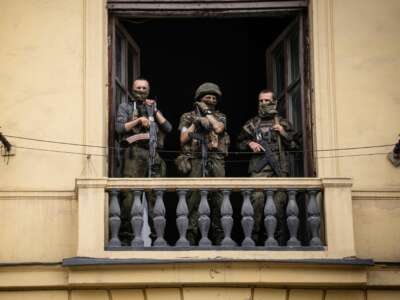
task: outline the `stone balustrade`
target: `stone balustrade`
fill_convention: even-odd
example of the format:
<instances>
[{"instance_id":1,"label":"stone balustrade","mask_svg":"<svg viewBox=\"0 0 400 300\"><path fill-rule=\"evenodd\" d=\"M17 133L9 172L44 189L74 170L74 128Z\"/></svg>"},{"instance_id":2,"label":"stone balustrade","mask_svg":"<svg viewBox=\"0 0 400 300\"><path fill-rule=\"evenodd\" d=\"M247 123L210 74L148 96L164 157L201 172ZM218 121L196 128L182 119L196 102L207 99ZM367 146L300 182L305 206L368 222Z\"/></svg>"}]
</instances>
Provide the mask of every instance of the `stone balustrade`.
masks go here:
<instances>
[{"instance_id":1,"label":"stone balustrade","mask_svg":"<svg viewBox=\"0 0 400 300\"><path fill-rule=\"evenodd\" d=\"M153 257L149 250L158 251L162 257L174 256L173 251L189 250L188 255L193 251L193 257L203 257L195 252L208 250L229 253L228 256L237 257L232 251L245 251L249 253L275 253L279 250L290 250L293 258L300 257L342 257L354 255L354 241L352 224L351 189L351 180L346 178L157 178L100 178L98 179L77 179L77 186L79 205L79 219L78 256L105 257ZM190 223L188 201L189 197L192 192L199 193L196 221L198 232L198 240L189 243L188 230ZM218 220L222 233L222 237L217 243L213 237L214 229L213 215L216 207L211 201L216 193L222 198L218 208ZM148 223L151 223L150 243L145 243L142 230L146 223L146 212L148 212ZM252 198L255 192L263 194L263 206L255 207ZM153 197L151 212L147 211L143 201L145 195ZM253 237L255 227L261 228L258 240ZM277 205L277 195L284 199L284 207ZM261 219L257 225L255 213L262 214ZM128 208L124 202L127 196L131 199ZM83 233L92 231L94 236L89 238ZM265 254L268 258L275 254ZM162 256L160 250L166 250Z\"/></svg>"},{"instance_id":2,"label":"stone balustrade","mask_svg":"<svg viewBox=\"0 0 400 300\"><path fill-rule=\"evenodd\" d=\"M179 233L179 238L175 241L167 242L164 235L167 223L167 217L164 197L166 189L154 187L147 195L153 193L155 197L155 202L152 215L152 221L154 229L151 247L195 247L206 248L214 246L225 247L257 247L256 242L252 238L253 229L255 225L254 210L251 199L252 193L259 190L246 188L239 191L242 196L240 216L234 216L230 197L232 190L224 188L211 190L214 193L221 193L223 198L222 204L220 208L220 222L224 235L222 241L218 244L213 244L209 237L210 231L215 230L211 226L211 214L208 195L210 190L205 188L199 190L200 196L199 200L197 226L201 236L197 244L191 245L186 236L189 223L189 212L187 202L187 194L194 191L189 189L173 189L179 201L175 209L176 213L175 217L168 220L175 223ZM264 226L266 237L262 247L268 248L283 247L293 248L298 247L314 247L323 246L321 239L321 217L320 204L322 200L322 189L317 187L304 189L298 188L283 189L277 190L267 186L262 191L265 195L262 224L257 224L258 228ZM109 196L109 232L110 238L108 244L109 249L123 246L119 237L121 226L121 210L120 203L124 197L131 197L133 201L130 208L129 220L131 225L132 239L129 244L132 248L140 248L145 246L142 236L142 231L144 224L144 213L143 200L146 194L143 190L132 187L126 190L113 188L108 190ZM285 210L286 214L281 221L281 225L288 229L287 239L283 245L279 245L275 237L278 224L277 208L275 204L274 197L279 192L287 204ZM239 220L244 237L241 241L234 241L231 236L234 220ZM299 229L301 222L305 226L303 242L299 240ZM304 210L303 214L300 213L298 202L304 202L302 206ZM304 222L300 221L300 215L304 215ZM319 201L316 200L319 194Z\"/></svg>"}]
</instances>

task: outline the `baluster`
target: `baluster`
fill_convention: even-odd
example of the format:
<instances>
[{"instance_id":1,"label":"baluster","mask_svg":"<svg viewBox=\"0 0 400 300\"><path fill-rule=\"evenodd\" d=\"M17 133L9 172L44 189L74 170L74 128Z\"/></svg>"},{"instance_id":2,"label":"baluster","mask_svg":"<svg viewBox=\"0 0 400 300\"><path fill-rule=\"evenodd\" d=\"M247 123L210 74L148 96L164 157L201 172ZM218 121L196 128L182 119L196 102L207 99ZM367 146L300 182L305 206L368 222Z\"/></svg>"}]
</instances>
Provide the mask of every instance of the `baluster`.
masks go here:
<instances>
[{"instance_id":1,"label":"baluster","mask_svg":"<svg viewBox=\"0 0 400 300\"><path fill-rule=\"evenodd\" d=\"M118 236L121 224L121 212L120 205L118 199L118 191L115 189L113 189L109 191L109 204L110 202L109 209L109 225L110 233L111 237L108 244L109 247L119 247L121 246L121 242Z\"/></svg>"},{"instance_id":2,"label":"baluster","mask_svg":"<svg viewBox=\"0 0 400 300\"><path fill-rule=\"evenodd\" d=\"M254 220L253 216L254 214L254 210L250 200L251 192L250 188L245 190L242 190L243 200L241 211L242 218L241 223L244 233L244 240L243 240L241 245L244 247L251 247L255 246L255 242L252 240L251 236L254 224Z\"/></svg>"},{"instance_id":3,"label":"baluster","mask_svg":"<svg viewBox=\"0 0 400 300\"><path fill-rule=\"evenodd\" d=\"M292 247L299 246L301 245L299 239L298 241L297 236L299 225L299 217L298 219L299 211L298 206L296 200L296 190L290 189L288 192L289 198L286 210L287 218L287 223L289 231L290 237L288 241L287 242L287 246Z\"/></svg>"},{"instance_id":4,"label":"baluster","mask_svg":"<svg viewBox=\"0 0 400 300\"><path fill-rule=\"evenodd\" d=\"M312 238L311 238L310 242L310 246L322 246L322 242L320 238L320 225L321 221L320 216L320 208L317 202L316 197L319 190L313 189L309 189L308 192L309 200L308 198L307 213L307 220L310 230Z\"/></svg>"},{"instance_id":5,"label":"baluster","mask_svg":"<svg viewBox=\"0 0 400 300\"><path fill-rule=\"evenodd\" d=\"M275 247L278 246L278 243L274 236L276 230L277 224L277 220L276 215L277 211L276 206L274 200L274 190L268 189L266 191L265 189L266 198L266 202L264 210L265 219L264 217L264 224L267 234L267 239L265 242L265 246L271 247Z\"/></svg>"},{"instance_id":6,"label":"baluster","mask_svg":"<svg viewBox=\"0 0 400 300\"><path fill-rule=\"evenodd\" d=\"M161 189L157 189L155 193L156 193L156 201L153 210L153 215L154 215L153 219L154 229L156 233L157 238L155 240L153 244L153 246L158 247L168 246L168 245L164 238L164 234L166 225L166 221L165 214L166 213L165 206L163 200L163 195L165 190Z\"/></svg>"},{"instance_id":7,"label":"baluster","mask_svg":"<svg viewBox=\"0 0 400 300\"><path fill-rule=\"evenodd\" d=\"M236 246L236 243L232 240L231 236L231 232L233 227L233 211L230 200L230 193L231 191L227 189L223 189L225 190L222 190L223 198L223 203L222 201L220 212L221 210L221 225L223 229L224 233L224 238L221 243L221 246L226 247L231 247Z\"/></svg>"},{"instance_id":8,"label":"baluster","mask_svg":"<svg viewBox=\"0 0 400 300\"><path fill-rule=\"evenodd\" d=\"M210 209L207 198L208 192L207 190L200 190L201 198L198 210L199 216L198 220L199 228L202 237L199 242L199 246L210 246L212 245L211 241L208 237L208 234L210 226Z\"/></svg>"},{"instance_id":9,"label":"baluster","mask_svg":"<svg viewBox=\"0 0 400 300\"><path fill-rule=\"evenodd\" d=\"M144 242L141 236L141 233L143 225L143 206L141 202L142 191L140 190L132 190L132 195L134 199L131 209L131 222L132 230L134 235L134 239L131 242L131 246L134 247L142 247L144 246Z\"/></svg>"},{"instance_id":10,"label":"baluster","mask_svg":"<svg viewBox=\"0 0 400 300\"><path fill-rule=\"evenodd\" d=\"M186 235L188 227L188 208L186 200L187 190L183 189L179 189L181 190L177 190L179 198L179 201L176 209L176 213L177 217L176 222L178 230L180 236L178 240L175 245L175 246L180 247L186 247L190 246L190 243L186 237Z\"/></svg>"}]
</instances>

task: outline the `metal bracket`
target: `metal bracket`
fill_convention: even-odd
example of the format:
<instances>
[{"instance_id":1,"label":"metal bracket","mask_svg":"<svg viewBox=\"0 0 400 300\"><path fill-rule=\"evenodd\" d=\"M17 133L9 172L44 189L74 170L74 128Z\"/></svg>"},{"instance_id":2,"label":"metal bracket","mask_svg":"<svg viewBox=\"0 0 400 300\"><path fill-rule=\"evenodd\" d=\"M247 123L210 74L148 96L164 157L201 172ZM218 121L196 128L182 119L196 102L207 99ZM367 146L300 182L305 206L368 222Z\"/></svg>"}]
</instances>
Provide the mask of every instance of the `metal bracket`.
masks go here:
<instances>
[{"instance_id":1,"label":"metal bracket","mask_svg":"<svg viewBox=\"0 0 400 300\"><path fill-rule=\"evenodd\" d=\"M388 155L387 157L389 160L395 167L399 167L400 165L400 139L397 144L395 146L392 152L388 153Z\"/></svg>"},{"instance_id":2,"label":"metal bracket","mask_svg":"<svg viewBox=\"0 0 400 300\"><path fill-rule=\"evenodd\" d=\"M15 149L2 133L0 131L0 150L1 156L5 157L14 156L15 154Z\"/></svg>"}]
</instances>

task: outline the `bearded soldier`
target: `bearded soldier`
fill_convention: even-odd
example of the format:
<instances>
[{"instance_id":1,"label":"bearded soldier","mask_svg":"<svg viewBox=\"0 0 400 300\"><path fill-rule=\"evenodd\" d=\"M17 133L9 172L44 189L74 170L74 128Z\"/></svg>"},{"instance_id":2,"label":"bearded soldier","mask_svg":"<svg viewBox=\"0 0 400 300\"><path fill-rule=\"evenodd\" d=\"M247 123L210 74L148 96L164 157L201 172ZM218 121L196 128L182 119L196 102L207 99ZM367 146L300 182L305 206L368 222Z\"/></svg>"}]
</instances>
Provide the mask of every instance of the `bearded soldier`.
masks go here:
<instances>
[{"instance_id":1,"label":"bearded soldier","mask_svg":"<svg viewBox=\"0 0 400 300\"><path fill-rule=\"evenodd\" d=\"M134 81L132 93L134 99L119 104L116 122L116 130L120 137L121 144L125 146L123 176L126 177L146 177L150 174L155 177L164 177L166 174L166 166L164 162L157 152L155 153L154 164L149 165L149 144L150 136L149 132L150 126L150 122L154 122L156 126L156 131L157 149L162 148L164 140L165 134L171 131L172 127L169 122L156 107L156 102L152 99L148 99L150 88L149 83L146 79L140 78ZM125 210L129 212L132 201L131 193L127 193L124 203ZM151 218L154 201L154 195L149 195L149 215ZM150 106L153 116L149 118ZM150 226L152 222L150 217Z\"/></svg>"},{"instance_id":2,"label":"bearded soldier","mask_svg":"<svg viewBox=\"0 0 400 300\"><path fill-rule=\"evenodd\" d=\"M222 94L219 86L213 83L207 82L200 85L195 93L195 110L185 113L181 116L179 125L182 154L177 158L176 162L179 172L190 177L225 177L225 164L224 159L227 154L229 145L229 137L226 131L226 116L222 113L216 110L216 105ZM214 192L209 195L211 211L211 225L210 236L215 244L219 244L223 237L220 221L220 206L222 202L222 196L219 192ZM188 201L189 211L189 218L188 239L193 246L198 242L198 231L197 227L198 217L198 209L200 198L198 192L193 192L189 197Z\"/></svg>"},{"instance_id":3,"label":"bearded soldier","mask_svg":"<svg viewBox=\"0 0 400 300\"><path fill-rule=\"evenodd\" d=\"M267 89L260 91L258 99L259 103L258 108L258 115L246 122L241 131L238 137L238 148L243 151L251 151L254 153L250 159L248 173L253 177L288 177L288 161L284 150L295 148L294 137L294 133L291 125L288 121L277 115L277 102L272 91ZM254 192L251 199L254 209L254 217L253 240L257 243L261 243L260 229L263 221L264 201L264 197L262 192ZM285 219L286 197L281 193L277 193L275 197L275 202L277 210L277 219L278 223L277 234L278 243L283 245L285 241L286 231Z\"/></svg>"}]
</instances>

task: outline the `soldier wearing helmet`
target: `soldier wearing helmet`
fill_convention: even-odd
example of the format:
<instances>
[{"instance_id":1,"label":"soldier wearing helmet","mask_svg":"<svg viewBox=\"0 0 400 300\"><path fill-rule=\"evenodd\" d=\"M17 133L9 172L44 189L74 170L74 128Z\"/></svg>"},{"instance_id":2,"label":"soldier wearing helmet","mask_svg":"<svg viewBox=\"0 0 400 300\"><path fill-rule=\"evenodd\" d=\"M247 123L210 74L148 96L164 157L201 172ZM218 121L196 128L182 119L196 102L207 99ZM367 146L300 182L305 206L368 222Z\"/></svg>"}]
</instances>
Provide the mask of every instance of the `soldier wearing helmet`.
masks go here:
<instances>
[{"instance_id":1,"label":"soldier wearing helmet","mask_svg":"<svg viewBox=\"0 0 400 300\"><path fill-rule=\"evenodd\" d=\"M179 129L182 152L176 161L177 167L181 174L190 177L225 177L225 164L224 159L227 154L230 140L226 130L226 116L222 113L216 110L216 106L222 95L219 86L213 83L207 82L200 85L195 93L195 109L182 115L180 119ZM223 233L220 222L220 206L222 202L222 195L218 192L214 192L209 194L210 205L211 209L211 227L209 236L214 244L218 245L221 241L223 237ZM189 217L188 239L192 245L197 244L199 236L197 224L198 220L198 209L200 197L199 192L194 192L188 197ZM202 153L202 143L205 143L207 151L207 158L205 162ZM197 137L200 135L204 138L200 141Z\"/></svg>"}]
</instances>

